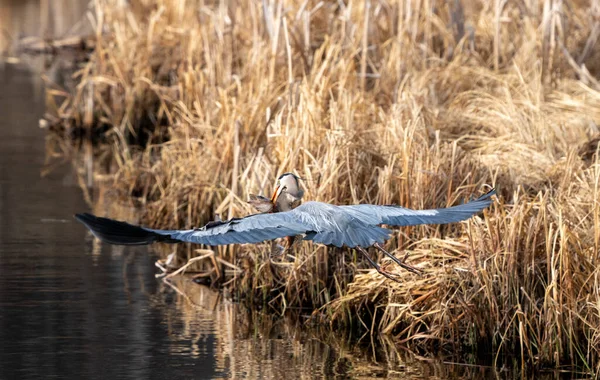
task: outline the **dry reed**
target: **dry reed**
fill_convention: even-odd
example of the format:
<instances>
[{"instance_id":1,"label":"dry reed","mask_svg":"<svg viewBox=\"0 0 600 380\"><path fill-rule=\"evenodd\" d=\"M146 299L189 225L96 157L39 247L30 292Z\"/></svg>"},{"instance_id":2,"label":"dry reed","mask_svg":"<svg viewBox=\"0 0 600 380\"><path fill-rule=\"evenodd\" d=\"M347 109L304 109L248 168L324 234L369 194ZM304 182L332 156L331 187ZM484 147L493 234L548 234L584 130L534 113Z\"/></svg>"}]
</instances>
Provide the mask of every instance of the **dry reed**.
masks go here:
<instances>
[{"instance_id":1,"label":"dry reed","mask_svg":"<svg viewBox=\"0 0 600 380\"><path fill-rule=\"evenodd\" d=\"M77 74L78 85L53 114L69 127L110 128L106 135L111 142L115 175L104 179L114 190L144 206L140 220L155 227L189 227L203 224L218 214L224 218L252 213L246 202L250 193L268 194L278 173L294 170L305 179L306 199L344 204L366 202L419 208L446 207L483 192L485 183L499 188L498 202L481 216L460 224L401 228L387 246L398 255L410 252L410 263L427 270L422 278L404 272L401 285L383 279L352 252L302 243L293 262L268 260L268 245L218 247L218 257L245 270L232 285L243 300L281 313L290 308L319 308L314 317L336 326L353 326L382 332L417 349L491 353L499 364L502 355L516 355L524 366L600 365L600 206L598 202L600 167L597 154L600 114L600 53L596 47L600 18L599 1L460 2L400 1L333 2L264 0L205 3L168 0L135 1L95 0L90 18L96 32L95 50ZM96 163L108 159L97 153Z\"/></svg>"}]
</instances>

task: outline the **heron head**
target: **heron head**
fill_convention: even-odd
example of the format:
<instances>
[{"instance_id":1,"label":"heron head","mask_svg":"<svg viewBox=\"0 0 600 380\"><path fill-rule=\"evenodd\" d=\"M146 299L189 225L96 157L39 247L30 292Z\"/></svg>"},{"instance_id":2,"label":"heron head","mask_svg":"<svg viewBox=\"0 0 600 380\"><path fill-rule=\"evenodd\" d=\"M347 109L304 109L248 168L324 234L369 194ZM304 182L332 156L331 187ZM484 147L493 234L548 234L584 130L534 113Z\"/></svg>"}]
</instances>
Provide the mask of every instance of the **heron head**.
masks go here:
<instances>
[{"instance_id":1,"label":"heron head","mask_svg":"<svg viewBox=\"0 0 600 380\"><path fill-rule=\"evenodd\" d=\"M299 183L300 177L299 177L292 173L284 173L278 178L276 188L271 199L272 203L277 205L278 211L287 211L292 209L299 204L305 192L301 188Z\"/></svg>"}]
</instances>

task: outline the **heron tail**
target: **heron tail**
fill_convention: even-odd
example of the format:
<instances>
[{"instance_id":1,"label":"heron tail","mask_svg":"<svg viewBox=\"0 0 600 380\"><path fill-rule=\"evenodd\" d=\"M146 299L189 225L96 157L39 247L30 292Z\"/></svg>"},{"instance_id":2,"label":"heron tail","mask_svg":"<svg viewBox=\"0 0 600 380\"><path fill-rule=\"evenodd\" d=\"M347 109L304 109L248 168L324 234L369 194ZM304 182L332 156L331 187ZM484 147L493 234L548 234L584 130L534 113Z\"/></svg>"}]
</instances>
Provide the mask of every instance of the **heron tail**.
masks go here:
<instances>
[{"instance_id":1,"label":"heron tail","mask_svg":"<svg viewBox=\"0 0 600 380\"><path fill-rule=\"evenodd\" d=\"M86 213L81 214L76 214L75 218L82 223L98 238L104 242L116 245L145 245L157 242L175 242L167 235L163 235L142 227L119 221L107 218L99 217Z\"/></svg>"}]
</instances>

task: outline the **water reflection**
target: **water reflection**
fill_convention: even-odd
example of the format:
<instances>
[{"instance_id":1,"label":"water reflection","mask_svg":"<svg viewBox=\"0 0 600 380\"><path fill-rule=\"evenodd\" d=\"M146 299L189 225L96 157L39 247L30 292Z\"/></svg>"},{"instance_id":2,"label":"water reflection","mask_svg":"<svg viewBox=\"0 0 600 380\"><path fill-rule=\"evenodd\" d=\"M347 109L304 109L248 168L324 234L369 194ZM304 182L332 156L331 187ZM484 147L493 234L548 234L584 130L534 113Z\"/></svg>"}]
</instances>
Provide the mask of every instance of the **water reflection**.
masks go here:
<instances>
[{"instance_id":1,"label":"water reflection","mask_svg":"<svg viewBox=\"0 0 600 380\"><path fill-rule=\"evenodd\" d=\"M0 54L5 53L14 54L18 48L19 41L25 38L52 39L60 39L75 35L79 36L89 34L91 30L89 23L85 22L85 14L88 8L89 0L0 0Z\"/></svg>"},{"instance_id":2,"label":"water reflection","mask_svg":"<svg viewBox=\"0 0 600 380\"><path fill-rule=\"evenodd\" d=\"M334 355L330 346L314 338L310 338L293 322L254 313L236 304L224 300L219 292L194 283L187 277L176 277L163 284L175 291L174 308L164 308L165 320L173 333L172 339L179 341L191 341L191 346L172 354L187 354L198 357L205 355L207 337L214 334L215 364L217 369L229 368L224 377L273 378L280 379L293 374L296 378L309 377L319 374L332 374L337 370L336 361L344 359ZM342 366L342 374L348 374L349 366Z\"/></svg>"},{"instance_id":3,"label":"water reflection","mask_svg":"<svg viewBox=\"0 0 600 380\"><path fill-rule=\"evenodd\" d=\"M187 277L176 277L163 283L175 291L174 308L161 309L166 313L165 319L174 333L172 338L179 341L191 341L191 346L182 353L201 357L205 349L206 337L211 333L215 335L215 357L216 369L229 368L224 377L270 378L279 379L292 376L296 378L311 378L317 375L339 375L346 376L358 374L351 360L318 337L317 331L303 329L299 320L292 318L278 318L250 311L236 304L224 300L219 292L194 283ZM368 371L372 376L377 371Z\"/></svg>"},{"instance_id":4,"label":"water reflection","mask_svg":"<svg viewBox=\"0 0 600 380\"><path fill-rule=\"evenodd\" d=\"M491 368L483 366L450 365L434 359L417 358L396 345L390 340L382 337L371 340L369 336L360 341L347 332L315 327L308 328L304 325L302 316L277 317L250 311L237 304L229 302L217 291L195 284L190 278L180 276L163 283L165 289L171 288L175 293L174 297L159 298L158 303L168 298L173 307L160 307L176 348L172 353L200 357L205 354L206 336L214 335L215 365L218 372L224 368L223 377L266 378L280 379L286 378L340 377L347 378L397 377L407 379L450 379L511 378L516 374L506 371L498 373ZM180 347L180 342L187 342L190 347ZM550 374L547 378L558 378L557 374ZM539 374L534 378L545 378ZM169 294L168 290L162 294Z\"/></svg>"}]
</instances>

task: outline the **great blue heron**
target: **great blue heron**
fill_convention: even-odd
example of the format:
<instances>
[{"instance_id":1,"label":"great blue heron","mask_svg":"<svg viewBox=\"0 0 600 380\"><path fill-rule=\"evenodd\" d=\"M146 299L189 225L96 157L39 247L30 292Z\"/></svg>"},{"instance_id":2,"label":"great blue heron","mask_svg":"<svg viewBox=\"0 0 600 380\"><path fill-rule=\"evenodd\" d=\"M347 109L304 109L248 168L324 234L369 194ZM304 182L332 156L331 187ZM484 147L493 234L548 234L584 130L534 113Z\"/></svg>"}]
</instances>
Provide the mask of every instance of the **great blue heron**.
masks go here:
<instances>
[{"instance_id":1,"label":"great blue heron","mask_svg":"<svg viewBox=\"0 0 600 380\"><path fill-rule=\"evenodd\" d=\"M426 210L414 210L392 205L375 205L367 204L339 206L318 202L308 202L295 207L301 200L303 194L296 176L289 172L279 177L277 187L270 201L273 206L269 212L223 221L211 222L201 228L182 230L167 230L151 229L85 213L76 215L77 219L88 227L95 236L107 243L121 245L143 245L158 242L174 243L183 242L210 245L223 245L239 243L255 243L280 238L304 235L303 239L327 245L357 249L378 272L390 279L395 280L390 273L382 269L368 254L365 248L373 246L392 259L395 263L412 272L421 273L415 268L406 264L384 249L382 245L390 236L391 231L380 225L397 226L406 226L426 224L443 224L465 220L486 208L492 203L491 196L496 193L493 189L480 197L467 203L452 207Z\"/></svg>"}]
</instances>

